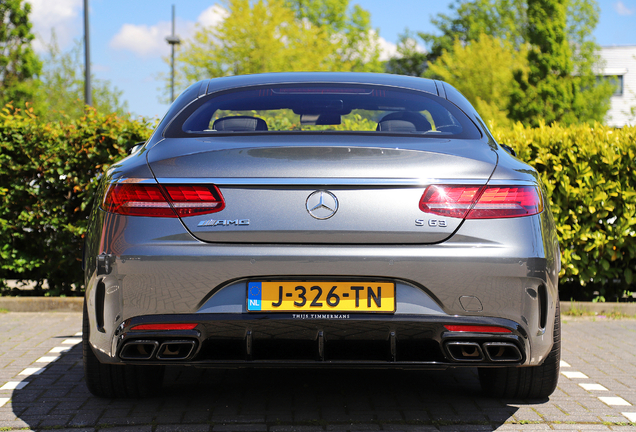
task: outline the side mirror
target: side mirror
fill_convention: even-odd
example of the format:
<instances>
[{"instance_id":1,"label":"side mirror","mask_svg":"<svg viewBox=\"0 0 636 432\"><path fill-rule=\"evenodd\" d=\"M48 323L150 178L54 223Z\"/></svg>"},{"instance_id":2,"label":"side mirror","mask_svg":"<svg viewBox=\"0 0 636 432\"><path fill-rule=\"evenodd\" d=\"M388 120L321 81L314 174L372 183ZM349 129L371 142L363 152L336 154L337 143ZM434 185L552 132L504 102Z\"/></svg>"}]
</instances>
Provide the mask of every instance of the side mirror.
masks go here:
<instances>
[{"instance_id":1,"label":"side mirror","mask_svg":"<svg viewBox=\"0 0 636 432\"><path fill-rule=\"evenodd\" d=\"M516 157L517 155L517 154L514 149L510 146L505 144L498 144L511 155Z\"/></svg>"},{"instance_id":2,"label":"side mirror","mask_svg":"<svg viewBox=\"0 0 636 432\"><path fill-rule=\"evenodd\" d=\"M140 142L136 143L130 148L128 152L129 154L133 154L137 152L146 142L144 141L145 142Z\"/></svg>"}]
</instances>

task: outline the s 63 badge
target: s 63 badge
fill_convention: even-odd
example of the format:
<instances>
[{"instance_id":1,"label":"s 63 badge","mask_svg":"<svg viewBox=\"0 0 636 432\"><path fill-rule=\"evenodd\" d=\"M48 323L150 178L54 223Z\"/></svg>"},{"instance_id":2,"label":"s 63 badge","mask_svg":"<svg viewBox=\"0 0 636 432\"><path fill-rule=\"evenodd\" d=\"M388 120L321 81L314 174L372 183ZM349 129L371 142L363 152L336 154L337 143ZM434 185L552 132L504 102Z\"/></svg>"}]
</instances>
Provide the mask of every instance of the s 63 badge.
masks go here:
<instances>
[{"instance_id":1,"label":"s 63 badge","mask_svg":"<svg viewBox=\"0 0 636 432\"><path fill-rule=\"evenodd\" d=\"M416 219L415 221L415 225L418 226L423 226L427 225L431 227L440 227L442 228L447 227L447 221L443 219L429 219L427 223L424 219Z\"/></svg>"}]
</instances>

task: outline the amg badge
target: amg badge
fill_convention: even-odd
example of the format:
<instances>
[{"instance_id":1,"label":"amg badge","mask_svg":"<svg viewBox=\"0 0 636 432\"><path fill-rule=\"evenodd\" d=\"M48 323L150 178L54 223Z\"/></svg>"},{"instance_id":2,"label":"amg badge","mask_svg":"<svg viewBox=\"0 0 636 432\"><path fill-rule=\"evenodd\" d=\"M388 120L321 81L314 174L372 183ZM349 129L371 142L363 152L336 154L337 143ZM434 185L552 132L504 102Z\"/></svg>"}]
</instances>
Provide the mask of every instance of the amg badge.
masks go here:
<instances>
[{"instance_id":1,"label":"amg badge","mask_svg":"<svg viewBox=\"0 0 636 432\"><path fill-rule=\"evenodd\" d=\"M200 221L197 226L199 227L208 226L232 226L230 225L239 226L245 226L250 224L249 219L223 220L216 220L212 219L208 220Z\"/></svg>"}]
</instances>

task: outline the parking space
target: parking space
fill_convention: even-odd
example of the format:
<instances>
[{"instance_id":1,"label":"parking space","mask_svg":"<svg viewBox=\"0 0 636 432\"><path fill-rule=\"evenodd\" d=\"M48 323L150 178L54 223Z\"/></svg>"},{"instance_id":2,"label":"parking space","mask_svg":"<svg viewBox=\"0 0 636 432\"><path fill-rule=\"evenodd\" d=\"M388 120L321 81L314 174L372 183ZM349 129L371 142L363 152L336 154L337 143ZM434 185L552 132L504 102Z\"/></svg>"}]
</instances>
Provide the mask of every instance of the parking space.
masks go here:
<instances>
[{"instance_id":1,"label":"parking space","mask_svg":"<svg viewBox=\"0 0 636 432\"><path fill-rule=\"evenodd\" d=\"M136 431L354 431L364 430L417 431L534 431L555 430L636 431L636 400L636 320L563 320L563 372L557 390L548 401L503 400L488 398L481 394L475 370L421 371L323 370L215 370L175 367L168 369L163 390L155 396L144 400L107 400L93 397L84 386L80 343L81 315L76 313L3 313L0 319L0 430L60 430L113 432Z\"/></svg>"}]
</instances>

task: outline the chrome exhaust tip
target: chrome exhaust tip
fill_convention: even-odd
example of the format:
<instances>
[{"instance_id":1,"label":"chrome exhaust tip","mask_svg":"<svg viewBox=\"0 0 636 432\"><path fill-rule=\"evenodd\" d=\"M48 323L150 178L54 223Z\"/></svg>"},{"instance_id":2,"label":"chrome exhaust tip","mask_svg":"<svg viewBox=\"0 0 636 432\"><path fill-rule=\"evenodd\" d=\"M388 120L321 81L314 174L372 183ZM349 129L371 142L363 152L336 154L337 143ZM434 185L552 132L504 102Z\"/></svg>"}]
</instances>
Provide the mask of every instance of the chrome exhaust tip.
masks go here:
<instances>
[{"instance_id":1,"label":"chrome exhaust tip","mask_svg":"<svg viewBox=\"0 0 636 432\"><path fill-rule=\"evenodd\" d=\"M192 340L174 340L172 341L166 341L162 343L157 352L156 358L160 360L186 360L192 353L196 345L196 342Z\"/></svg>"},{"instance_id":2,"label":"chrome exhaust tip","mask_svg":"<svg viewBox=\"0 0 636 432\"><path fill-rule=\"evenodd\" d=\"M454 361L463 362L479 362L484 360L484 355L480 345L474 342L467 342L455 341L453 342L447 342L446 345L447 351L449 355Z\"/></svg>"},{"instance_id":3,"label":"chrome exhaust tip","mask_svg":"<svg viewBox=\"0 0 636 432\"><path fill-rule=\"evenodd\" d=\"M120 352L119 357L124 360L148 360L153 357L159 345L158 341L150 340L134 340L126 343L122 348Z\"/></svg>"},{"instance_id":4,"label":"chrome exhaust tip","mask_svg":"<svg viewBox=\"0 0 636 432\"><path fill-rule=\"evenodd\" d=\"M507 342L485 342L483 346L489 360L495 362L517 362L522 360L522 354L515 344Z\"/></svg>"}]
</instances>

